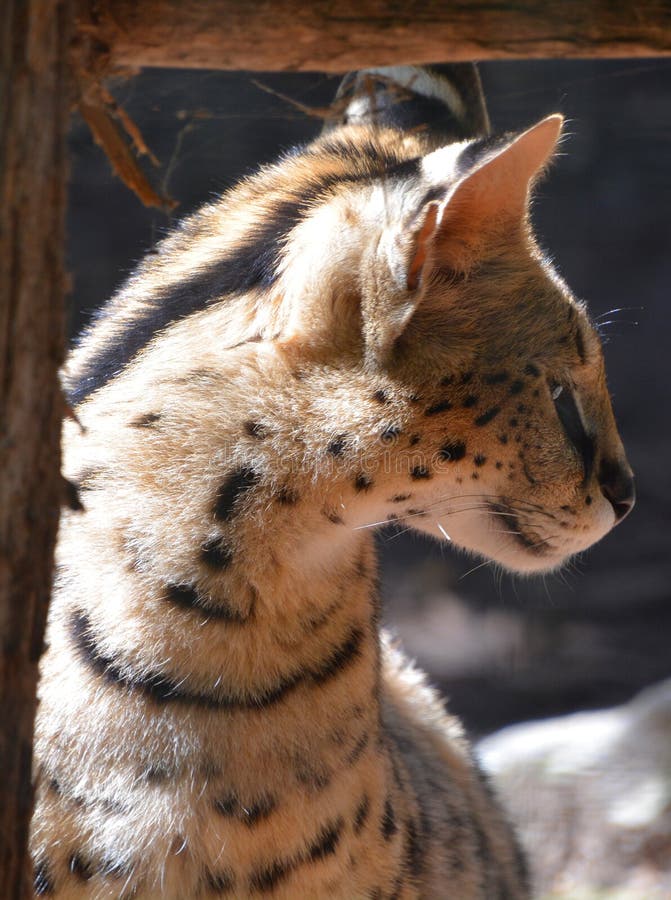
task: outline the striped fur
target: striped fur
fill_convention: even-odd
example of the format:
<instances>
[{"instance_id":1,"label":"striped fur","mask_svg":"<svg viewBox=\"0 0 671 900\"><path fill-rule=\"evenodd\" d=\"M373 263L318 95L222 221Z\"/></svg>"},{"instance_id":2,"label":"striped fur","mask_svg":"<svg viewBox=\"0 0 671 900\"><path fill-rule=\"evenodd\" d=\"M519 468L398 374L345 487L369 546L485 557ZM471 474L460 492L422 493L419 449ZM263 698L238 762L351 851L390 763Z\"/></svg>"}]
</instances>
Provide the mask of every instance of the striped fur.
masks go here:
<instances>
[{"instance_id":1,"label":"striped fur","mask_svg":"<svg viewBox=\"0 0 671 900\"><path fill-rule=\"evenodd\" d=\"M398 520L518 571L549 570L602 536L631 505L631 480L610 410L599 344L584 311L540 254L529 232L528 189L553 152L561 122L555 116L518 135L491 136L474 67L378 70L347 78L322 137L248 179L192 216L156 248L85 334L66 365L65 383L82 425L65 423L66 476L78 492L79 508L64 512L58 551L59 566L42 675L36 746L37 807L32 832L36 896L186 900L203 897L369 900L525 898L525 862L462 733L423 678L381 632L372 526Z\"/></svg>"}]
</instances>

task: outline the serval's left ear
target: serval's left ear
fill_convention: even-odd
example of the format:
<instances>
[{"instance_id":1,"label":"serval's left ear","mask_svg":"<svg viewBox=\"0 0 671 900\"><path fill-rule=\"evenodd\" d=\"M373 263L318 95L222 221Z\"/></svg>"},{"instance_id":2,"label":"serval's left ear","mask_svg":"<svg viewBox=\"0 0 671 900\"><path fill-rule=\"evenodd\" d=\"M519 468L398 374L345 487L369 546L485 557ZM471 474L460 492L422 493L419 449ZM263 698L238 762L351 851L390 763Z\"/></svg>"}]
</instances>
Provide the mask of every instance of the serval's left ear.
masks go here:
<instances>
[{"instance_id":1,"label":"serval's left ear","mask_svg":"<svg viewBox=\"0 0 671 900\"><path fill-rule=\"evenodd\" d=\"M407 266L407 289L416 290L434 267L447 268L459 272L466 272L484 255L498 237L512 238L526 228L530 192L533 185L554 154L562 129L563 117L557 114L549 116L519 135L507 135L492 142L487 139L470 144L457 159L457 168L463 173L443 197L431 201L420 213L421 227L417 229L412 253ZM425 171L439 178L442 164L441 155L445 151L441 148L425 158L423 164Z\"/></svg>"},{"instance_id":2,"label":"serval's left ear","mask_svg":"<svg viewBox=\"0 0 671 900\"><path fill-rule=\"evenodd\" d=\"M560 136L563 120L561 115L551 115L524 132L473 141L460 150L454 145L448 145L425 156L422 161L421 189L414 185L417 197L406 202L404 216L389 230L381 246L391 280L386 290L372 291L363 311L367 358L377 364L385 364L398 338L423 300L435 270L466 273L499 243L522 238L527 228L529 197L533 184L553 155Z\"/></svg>"}]
</instances>

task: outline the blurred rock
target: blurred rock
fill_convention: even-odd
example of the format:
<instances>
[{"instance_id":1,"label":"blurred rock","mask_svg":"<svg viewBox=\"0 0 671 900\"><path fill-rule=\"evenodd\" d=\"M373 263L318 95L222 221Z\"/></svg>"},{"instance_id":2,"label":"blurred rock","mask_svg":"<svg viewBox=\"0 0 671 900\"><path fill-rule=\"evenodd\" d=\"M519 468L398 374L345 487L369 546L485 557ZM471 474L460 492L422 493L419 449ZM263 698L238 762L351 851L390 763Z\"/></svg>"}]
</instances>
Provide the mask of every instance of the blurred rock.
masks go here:
<instances>
[{"instance_id":1,"label":"blurred rock","mask_svg":"<svg viewBox=\"0 0 671 900\"><path fill-rule=\"evenodd\" d=\"M480 742L476 751L486 771L492 776L529 855L537 897L579 900L668 900L671 896L671 679L642 692L628 704L606 710L576 714L508 728Z\"/></svg>"}]
</instances>

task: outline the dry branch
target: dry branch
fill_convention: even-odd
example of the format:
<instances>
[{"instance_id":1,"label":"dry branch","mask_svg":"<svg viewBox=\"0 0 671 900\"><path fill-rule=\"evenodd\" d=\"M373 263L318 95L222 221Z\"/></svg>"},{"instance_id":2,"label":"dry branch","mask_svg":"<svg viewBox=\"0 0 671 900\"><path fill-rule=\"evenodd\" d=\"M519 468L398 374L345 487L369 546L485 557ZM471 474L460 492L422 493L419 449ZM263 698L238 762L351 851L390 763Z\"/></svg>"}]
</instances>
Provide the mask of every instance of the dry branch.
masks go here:
<instances>
[{"instance_id":1,"label":"dry branch","mask_svg":"<svg viewBox=\"0 0 671 900\"><path fill-rule=\"evenodd\" d=\"M510 4L481 0L454 2L447 0L406 0L402 3L378 0L247 0L99 0L96 5L96 38L108 48L113 66L161 66L222 69L343 71L372 65L528 57L583 57L654 56L671 54L671 4L666 0L639 0L635 4L624 0L520 0Z\"/></svg>"}]
</instances>

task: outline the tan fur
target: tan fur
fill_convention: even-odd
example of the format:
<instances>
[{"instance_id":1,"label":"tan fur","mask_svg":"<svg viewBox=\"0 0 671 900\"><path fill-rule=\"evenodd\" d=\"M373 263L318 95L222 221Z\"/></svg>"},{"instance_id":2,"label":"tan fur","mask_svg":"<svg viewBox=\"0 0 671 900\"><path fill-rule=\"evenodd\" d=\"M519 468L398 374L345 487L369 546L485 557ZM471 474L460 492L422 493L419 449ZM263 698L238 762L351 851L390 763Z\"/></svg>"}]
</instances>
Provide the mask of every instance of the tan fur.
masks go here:
<instances>
[{"instance_id":1,"label":"tan fur","mask_svg":"<svg viewBox=\"0 0 671 900\"><path fill-rule=\"evenodd\" d=\"M602 537L614 523L613 509L598 486L598 463L588 479L556 415L548 384L572 386L601 458L625 464L606 389L600 347L583 310L537 250L527 223L528 187L555 148L557 117L493 149L459 177L455 162L469 142L435 150L429 138L356 124L329 133L301 155L272 166L188 220L139 270L69 361L66 378L73 384L99 349L121 338L157 291L165 291L242 244L289 197L333 177L288 235L275 282L208 305L155 334L131 361L78 407L79 420L65 424L66 476L80 485L85 512L65 513L59 547L59 571L44 661L36 746L38 803L32 841L38 876L61 898L192 898L209 896L344 899L525 897L523 867L513 838L473 761L461 729L423 679L379 634L373 526L393 518L518 571L547 570ZM425 157L413 177L351 177L358 146L367 143L399 161ZM170 586L178 587L230 620L175 603ZM148 686L163 678L188 699L158 698ZM585 360L576 351L577 328L585 345Z\"/></svg>"}]
</instances>

